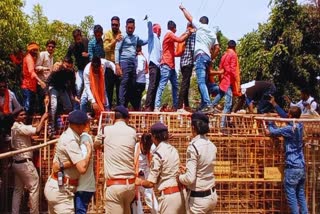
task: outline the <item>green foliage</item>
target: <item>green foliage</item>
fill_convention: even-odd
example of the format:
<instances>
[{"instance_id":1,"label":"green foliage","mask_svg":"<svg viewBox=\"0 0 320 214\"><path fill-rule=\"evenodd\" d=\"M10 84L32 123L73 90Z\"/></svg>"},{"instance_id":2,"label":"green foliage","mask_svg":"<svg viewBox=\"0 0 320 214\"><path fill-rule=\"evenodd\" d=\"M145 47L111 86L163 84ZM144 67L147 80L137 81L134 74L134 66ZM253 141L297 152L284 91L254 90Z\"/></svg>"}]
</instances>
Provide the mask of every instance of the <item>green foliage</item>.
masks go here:
<instances>
[{"instance_id":1,"label":"green foliage","mask_svg":"<svg viewBox=\"0 0 320 214\"><path fill-rule=\"evenodd\" d=\"M19 66L15 66L9 59L9 55L24 50L29 39L29 25L25 16L21 9L23 6L23 1L19 0L0 0L0 42L1 46L0 51L0 76L9 79L9 87L14 90L19 88L20 78L20 70Z\"/></svg>"},{"instance_id":2,"label":"green foliage","mask_svg":"<svg viewBox=\"0 0 320 214\"><path fill-rule=\"evenodd\" d=\"M85 15L84 20L82 20L80 24L80 28L82 31L83 35L87 37L88 38L90 38L91 33L93 30L94 24L94 20L93 16L86 16Z\"/></svg>"},{"instance_id":3,"label":"green foliage","mask_svg":"<svg viewBox=\"0 0 320 214\"><path fill-rule=\"evenodd\" d=\"M37 42L40 46L40 50L45 50L45 45L48 40L55 40L57 44L54 55L55 61L61 60L65 56L67 49L70 44L70 42L73 38L72 37L72 32L77 26L62 22L63 21L56 20L49 22L48 18L44 15L42 7L40 4L36 4L33 9L32 16L29 17L30 23L32 27L30 31L31 37L33 41Z\"/></svg>"},{"instance_id":4,"label":"green foliage","mask_svg":"<svg viewBox=\"0 0 320 214\"><path fill-rule=\"evenodd\" d=\"M258 30L252 32L245 35L240 41L238 52L240 60L241 70L242 82L246 82L254 79L259 80L269 80L273 81L277 87L279 95L287 94L294 97L298 97L299 89L305 87L309 87L317 99L319 98L320 84L315 78L320 75L320 16L319 9L314 5L298 5L296 0L271 0L272 11L268 22L264 24L260 24Z\"/></svg>"},{"instance_id":5,"label":"green foliage","mask_svg":"<svg viewBox=\"0 0 320 214\"><path fill-rule=\"evenodd\" d=\"M29 27L27 20L21 9L23 5L23 1L19 0L1 0L0 3L0 42L1 46L0 53L0 57L2 60L8 57L9 54L13 52L16 49L14 48L21 49L25 48L26 41L28 41L28 37Z\"/></svg>"}]
</instances>

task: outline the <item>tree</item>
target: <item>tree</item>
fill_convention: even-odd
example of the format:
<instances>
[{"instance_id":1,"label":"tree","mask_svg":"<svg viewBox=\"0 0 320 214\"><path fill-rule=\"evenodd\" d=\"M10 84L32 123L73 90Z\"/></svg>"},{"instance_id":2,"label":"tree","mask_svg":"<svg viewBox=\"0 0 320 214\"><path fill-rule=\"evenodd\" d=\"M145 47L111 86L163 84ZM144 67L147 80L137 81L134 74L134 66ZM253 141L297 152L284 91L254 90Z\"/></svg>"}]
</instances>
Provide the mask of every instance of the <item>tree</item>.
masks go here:
<instances>
[{"instance_id":1,"label":"tree","mask_svg":"<svg viewBox=\"0 0 320 214\"><path fill-rule=\"evenodd\" d=\"M5 78L9 79L9 87L12 89L19 88L21 70L20 67L21 66L20 62L16 61L16 64L11 61L10 58L11 57L18 59L23 55L23 50L24 50L29 39L29 25L25 16L21 9L23 6L23 0L2 0L0 3L0 42L1 46L0 51L0 75Z\"/></svg>"},{"instance_id":2,"label":"tree","mask_svg":"<svg viewBox=\"0 0 320 214\"><path fill-rule=\"evenodd\" d=\"M320 21L319 9L314 4L302 5L298 5L297 0L271 0L272 10L268 22L264 24L260 24L258 30L249 33L240 40L240 45L238 49L242 71L242 80L245 82L253 79L260 80L270 80L274 82L278 90L278 95L288 94L298 99L300 89L307 86L315 93L312 95L319 99L319 84L316 79L320 71L320 47L319 43L320 35Z\"/></svg>"},{"instance_id":3,"label":"tree","mask_svg":"<svg viewBox=\"0 0 320 214\"><path fill-rule=\"evenodd\" d=\"M72 31L79 26L69 24L58 20L56 20L49 22L48 18L44 15L42 7L40 4L36 4L33 9L32 16L29 17L30 23L32 27L30 30L30 34L33 41L37 42L40 46L40 50L44 50L46 42L51 39L56 41L57 45L54 56L56 61L62 60L66 53L68 47L72 38Z\"/></svg>"},{"instance_id":4,"label":"tree","mask_svg":"<svg viewBox=\"0 0 320 214\"><path fill-rule=\"evenodd\" d=\"M82 20L80 24L80 28L84 36L87 36L85 37L90 38L90 33L92 32L94 25L94 21L93 16L86 16L85 15L84 20Z\"/></svg>"}]
</instances>

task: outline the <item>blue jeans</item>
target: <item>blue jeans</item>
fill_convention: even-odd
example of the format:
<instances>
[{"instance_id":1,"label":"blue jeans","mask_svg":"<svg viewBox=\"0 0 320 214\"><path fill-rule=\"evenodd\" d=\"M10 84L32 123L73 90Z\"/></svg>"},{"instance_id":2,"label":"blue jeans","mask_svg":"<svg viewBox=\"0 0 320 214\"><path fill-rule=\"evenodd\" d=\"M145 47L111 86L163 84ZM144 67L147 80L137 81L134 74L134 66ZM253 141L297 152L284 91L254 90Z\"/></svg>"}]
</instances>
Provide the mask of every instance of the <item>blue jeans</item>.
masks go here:
<instances>
[{"instance_id":1,"label":"blue jeans","mask_svg":"<svg viewBox=\"0 0 320 214\"><path fill-rule=\"evenodd\" d=\"M61 103L63 107L64 112L69 113L71 110L72 112L72 103L69 94L68 95L67 91L61 90L56 90L55 88L51 87L49 87L49 91L51 103L50 102L51 108L51 115L53 124L52 125L54 129L55 125L55 119L58 107L58 98Z\"/></svg>"},{"instance_id":2,"label":"blue jeans","mask_svg":"<svg viewBox=\"0 0 320 214\"><path fill-rule=\"evenodd\" d=\"M225 101L224 105L223 114L227 114L231 112L232 104L232 99L233 95L231 87L229 87L226 92L225 95ZM227 126L226 125L226 117L225 115L223 116L222 117L220 126L223 127Z\"/></svg>"},{"instance_id":3,"label":"blue jeans","mask_svg":"<svg viewBox=\"0 0 320 214\"><path fill-rule=\"evenodd\" d=\"M136 66L135 62L126 61L124 62L120 62L120 64L122 71L122 78L120 83L119 94L119 101L120 105L127 106L130 97L128 92L130 92L134 89L136 81Z\"/></svg>"},{"instance_id":4,"label":"blue jeans","mask_svg":"<svg viewBox=\"0 0 320 214\"><path fill-rule=\"evenodd\" d=\"M161 106L161 102L162 94L164 89L167 84L168 80L170 80L172 87L172 91L173 107L177 109L178 105L178 84L177 75L175 69L171 69L168 65L161 65L160 70L160 79L159 84L156 95L155 104L155 108L160 108Z\"/></svg>"},{"instance_id":5,"label":"blue jeans","mask_svg":"<svg viewBox=\"0 0 320 214\"><path fill-rule=\"evenodd\" d=\"M88 94L87 96L86 90L83 90L83 92L80 99L80 110L86 112L87 112Z\"/></svg>"},{"instance_id":6,"label":"blue jeans","mask_svg":"<svg viewBox=\"0 0 320 214\"><path fill-rule=\"evenodd\" d=\"M35 93L32 91L28 89L22 89L23 97L23 106L26 112L30 117L31 114L32 116L34 112L35 100ZM39 105L43 105L42 103L40 104L39 102Z\"/></svg>"},{"instance_id":7,"label":"blue jeans","mask_svg":"<svg viewBox=\"0 0 320 214\"><path fill-rule=\"evenodd\" d=\"M203 104L204 107L211 106L211 102L208 91L207 84L207 69L209 66L211 61L210 57L206 54L198 54L200 55L196 56L195 63L195 67L197 79L198 86Z\"/></svg>"},{"instance_id":8,"label":"blue jeans","mask_svg":"<svg viewBox=\"0 0 320 214\"><path fill-rule=\"evenodd\" d=\"M83 90L83 92L81 96L80 103L80 110L84 112L88 112L87 111L88 95L86 91L87 90ZM106 99L106 103L104 107L104 110L108 110L110 107L108 100L107 94L105 94Z\"/></svg>"},{"instance_id":9,"label":"blue jeans","mask_svg":"<svg viewBox=\"0 0 320 214\"><path fill-rule=\"evenodd\" d=\"M75 208L75 213L78 214L85 214L87 213L88 205L89 204L92 197L94 193L94 192L81 191L77 191L75 194L74 198Z\"/></svg>"},{"instance_id":10,"label":"blue jeans","mask_svg":"<svg viewBox=\"0 0 320 214\"><path fill-rule=\"evenodd\" d=\"M305 191L304 189L306 176L305 175L305 169L285 169L284 184L287 200L287 202L290 208L292 214L299 214L299 207L300 205L300 210L302 214L307 214L308 210L306 200Z\"/></svg>"}]
</instances>

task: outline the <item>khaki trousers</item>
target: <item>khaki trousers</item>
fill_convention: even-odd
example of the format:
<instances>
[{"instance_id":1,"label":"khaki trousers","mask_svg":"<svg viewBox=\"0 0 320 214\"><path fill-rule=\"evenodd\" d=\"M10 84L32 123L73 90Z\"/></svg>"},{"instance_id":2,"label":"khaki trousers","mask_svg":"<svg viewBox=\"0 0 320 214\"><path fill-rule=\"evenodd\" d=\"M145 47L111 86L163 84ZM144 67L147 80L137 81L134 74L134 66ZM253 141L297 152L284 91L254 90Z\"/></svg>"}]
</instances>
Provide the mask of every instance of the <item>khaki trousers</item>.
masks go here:
<instances>
[{"instance_id":1,"label":"khaki trousers","mask_svg":"<svg viewBox=\"0 0 320 214\"><path fill-rule=\"evenodd\" d=\"M74 193L76 189L76 187L65 184L63 187L59 187L58 184L57 180L55 180L50 177L49 177L47 182L45 186L44 193L46 198L48 202L48 208L49 214L71 214L75 213L74 202Z\"/></svg>"},{"instance_id":2,"label":"khaki trousers","mask_svg":"<svg viewBox=\"0 0 320 214\"><path fill-rule=\"evenodd\" d=\"M15 183L12 202L12 214L18 214L21 212L19 211L22 197L24 191L24 187L26 187L29 193L29 198L30 214L39 214L39 177L36 169L32 161L28 161L24 163L13 163L12 165L12 169L14 173L15 178Z\"/></svg>"},{"instance_id":3,"label":"khaki trousers","mask_svg":"<svg viewBox=\"0 0 320 214\"><path fill-rule=\"evenodd\" d=\"M131 207L130 209L131 204L134 199L135 195L135 185L133 184L128 184L126 185L114 185L107 187L106 192L106 205L105 209L106 214L115 214L119 213L124 214L130 214L131 212Z\"/></svg>"},{"instance_id":4,"label":"khaki trousers","mask_svg":"<svg viewBox=\"0 0 320 214\"><path fill-rule=\"evenodd\" d=\"M185 191L181 191L183 192L179 192L171 194L165 195L161 195L159 198L159 213L162 214L185 214L186 212L185 203Z\"/></svg>"},{"instance_id":5,"label":"khaki trousers","mask_svg":"<svg viewBox=\"0 0 320 214\"><path fill-rule=\"evenodd\" d=\"M211 193L211 195L204 197L190 197L188 201L190 214L210 214L214 212L214 209L217 203L218 196L217 195L216 191L215 191Z\"/></svg>"}]
</instances>

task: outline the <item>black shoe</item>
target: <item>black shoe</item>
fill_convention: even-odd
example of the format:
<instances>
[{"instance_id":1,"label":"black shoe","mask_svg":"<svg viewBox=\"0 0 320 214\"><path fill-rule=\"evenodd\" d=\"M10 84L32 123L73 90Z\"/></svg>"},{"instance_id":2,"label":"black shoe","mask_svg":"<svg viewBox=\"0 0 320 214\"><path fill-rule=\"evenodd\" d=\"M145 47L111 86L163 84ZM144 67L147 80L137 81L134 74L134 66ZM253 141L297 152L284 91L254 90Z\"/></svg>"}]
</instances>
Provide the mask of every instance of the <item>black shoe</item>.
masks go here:
<instances>
[{"instance_id":1,"label":"black shoe","mask_svg":"<svg viewBox=\"0 0 320 214\"><path fill-rule=\"evenodd\" d=\"M200 111L205 114L209 114L214 112L214 108L210 106L205 106L207 107L202 108Z\"/></svg>"}]
</instances>

